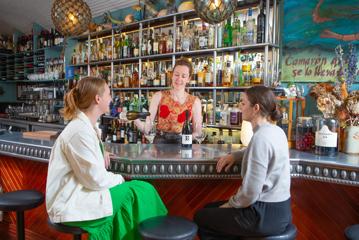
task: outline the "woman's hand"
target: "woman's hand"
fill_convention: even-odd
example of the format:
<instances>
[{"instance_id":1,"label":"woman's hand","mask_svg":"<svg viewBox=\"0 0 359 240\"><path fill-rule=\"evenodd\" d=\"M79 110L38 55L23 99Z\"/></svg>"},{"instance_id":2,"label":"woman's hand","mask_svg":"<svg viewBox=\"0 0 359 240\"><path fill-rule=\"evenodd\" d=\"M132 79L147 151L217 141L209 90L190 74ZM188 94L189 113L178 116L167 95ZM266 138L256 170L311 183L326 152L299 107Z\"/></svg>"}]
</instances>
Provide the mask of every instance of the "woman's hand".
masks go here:
<instances>
[{"instance_id":1,"label":"woman's hand","mask_svg":"<svg viewBox=\"0 0 359 240\"><path fill-rule=\"evenodd\" d=\"M224 167L226 173L235 162L234 158L232 154L229 154L225 156L220 158L217 163L216 168L217 172L220 173Z\"/></svg>"},{"instance_id":2,"label":"woman's hand","mask_svg":"<svg viewBox=\"0 0 359 240\"><path fill-rule=\"evenodd\" d=\"M219 207L222 208L232 208L232 206L230 206L228 202L227 202L223 204Z\"/></svg>"},{"instance_id":3,"label":"woman's hand","mask_svg":"<svg viewBox=\"0 0 359 240\"><path fill-rule=\"evenodd\" d=\"M110 158L115 155L113 155L113 154L106 151L105 150L104 154L105 168L108 169L110 165Z\"/></svg>"}]
</instances>

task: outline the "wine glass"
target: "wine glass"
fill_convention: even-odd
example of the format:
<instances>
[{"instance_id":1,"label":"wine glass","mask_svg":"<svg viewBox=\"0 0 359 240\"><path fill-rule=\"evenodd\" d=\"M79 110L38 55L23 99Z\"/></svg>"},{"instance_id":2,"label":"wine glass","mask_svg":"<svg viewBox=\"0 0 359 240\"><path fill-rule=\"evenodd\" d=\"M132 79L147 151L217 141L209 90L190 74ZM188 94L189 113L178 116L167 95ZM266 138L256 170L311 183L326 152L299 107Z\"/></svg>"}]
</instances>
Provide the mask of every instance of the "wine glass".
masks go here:
<instances>
[{"instance_id":1,"label":"wine glass","mask_svg":"<svg viewBox=\"0 0 359 240\"><path fill-rule=\"evenodd\" d=\"M145 137L148 141L151 145L152 144L156 135L156 124L153 122L152 121L149 125L146 118L145 129Z\"/></svg>"},{"instance_id":2,"label":"wine glass","mask_svg":"<svg viewBox=\"0 0 359 240\"><path fill-rule=\"evenodd\" d=\"M196 124L195 127L195 132L194 137L196 141L200 144L204 141L207 136L207 134L205 128L206 128L205 124Z\"/></svg>"}]
</instances>

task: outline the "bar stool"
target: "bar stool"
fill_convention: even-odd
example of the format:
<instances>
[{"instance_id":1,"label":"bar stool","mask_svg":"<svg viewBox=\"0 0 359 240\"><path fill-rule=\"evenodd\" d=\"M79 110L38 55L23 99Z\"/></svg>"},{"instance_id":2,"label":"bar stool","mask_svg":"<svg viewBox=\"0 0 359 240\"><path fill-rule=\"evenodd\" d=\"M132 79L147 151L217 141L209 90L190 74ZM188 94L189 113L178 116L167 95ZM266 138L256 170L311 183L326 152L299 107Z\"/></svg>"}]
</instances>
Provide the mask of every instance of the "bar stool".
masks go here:
<instances>
[{"instance_id":1,"label":"bar stool","mask_svg":"<svg viewBox=\"0 0 359 240\"><path fill-rule=\"evenodd\" d=\"M162 216L150 218L140 223L139 228L139 232L144 240L192 240L196 235L198 228L196 224L182 217L172 216Z\"/></svg>"},{"instance_id":2,"label":"bar stool","mask_svg":"<svg viewBox=\"0 0 359 240\"><path fill-rule=\"evenodd\" d=\"M239 237L238 240L295 240L295 239L297 235L297 229L295 225L293 224L289 224L283 233L282 233L278 235L267 236L259 237Z\"/></svg>"},{"instance_id":3,"label":"bar stool","mask_svg":"<svg viewBox=\"0 0 359 240\"><path fill-rule=\"evenodd\" d=\"M345 236L347 240L359 240L359 224L354 225L350 226L345 229Z\"/></svg>"},{"instance_id":4,"label":"bar stool","mask_svg":"<svg viewBox=\"0 0 359 240\"><path fill-rule=\"evenodd\" d=\"M70 226L65 225L60 223L53 223L49 218L48 220L48 225L60 232L64 233L68 233L73 235L73 239L76 240L81 240L82 233L83 234L87 233L88 232L78 227Z\"/></svg>"},{"instance_id":5,"label":"bar stool","mask_svg":"<svg viewBox=\"0 0 359 240\"><path fill-rule=\"evenodd\" d=\"M25 239L24 216L24 211L35 208L40 205L44 202L44 195L40 192L33 190L21 190L17 191L9 192L0 194L0 211L16 211L17 227L17 239L21 240Z\"/></svg>"}]
</instances>

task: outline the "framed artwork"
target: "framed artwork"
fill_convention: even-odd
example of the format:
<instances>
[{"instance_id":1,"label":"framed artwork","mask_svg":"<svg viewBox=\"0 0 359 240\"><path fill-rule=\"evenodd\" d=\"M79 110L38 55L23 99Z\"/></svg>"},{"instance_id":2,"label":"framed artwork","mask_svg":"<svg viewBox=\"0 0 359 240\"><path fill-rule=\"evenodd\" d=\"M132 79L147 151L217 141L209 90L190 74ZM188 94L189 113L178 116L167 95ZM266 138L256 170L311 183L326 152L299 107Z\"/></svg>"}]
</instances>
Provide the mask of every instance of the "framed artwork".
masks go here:
<instances>
[{"instance_id":1,"label":"framed artwork","mask_svg":"<svg viewBox=\"0 0 359 240\"><path fill-rule=\"evenodd\" d=\"M359 0L300 0L286 0L284 3L284 9L282 39L283 45L281 63L282 75L281 82L321 82L336 81L337 72L339 69L338 64L338 60L335 54L335 49L337 45L341 44L344 51L344 60L348 51L348 43L353 44L359 53ZM359 77L357 77L355 82L359 83Z\"/></svg>"}]
</instances>

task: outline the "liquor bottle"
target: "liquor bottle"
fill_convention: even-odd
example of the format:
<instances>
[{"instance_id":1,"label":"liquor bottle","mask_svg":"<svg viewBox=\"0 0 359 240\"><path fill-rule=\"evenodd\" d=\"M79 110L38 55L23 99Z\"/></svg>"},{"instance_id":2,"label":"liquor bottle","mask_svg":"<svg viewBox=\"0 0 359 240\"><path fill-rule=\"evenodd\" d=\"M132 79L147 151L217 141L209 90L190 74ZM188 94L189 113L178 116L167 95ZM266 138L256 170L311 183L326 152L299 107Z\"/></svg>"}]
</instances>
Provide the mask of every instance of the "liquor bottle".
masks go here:
<instances>
[{"instance_id":1,"label":"liquor bottle","mask_svg":"<svg viewBox=\"0 0 359 240\"><path fill-rule=\"evenodd\" d=\"M114 119L111 124L111 126L112 140L110 140L114 143L118 142L117 141L117 129L116 122Z\"/></svg>"},{"instance_id":2,"label":"liquor bottle","mask_svg":"<svg viewBox=\"0 0 359 240\"><path fill-rule=\"evenodd\" d=\"M231 62L228 60L226 63L226 67L224 71L222 72L224 73L223 76L223 86L232 86L232 75Z\"/></svg>"},{"instance_id":3,"label":"liquor bottle","mask_svg":"<svg viewBox=\"0 0 359 240\"><path fill-rule=\"evenodd\" d=\"M215 31L215 29L213 25L209 25L208 34L208 47L209 49L214 48Z\"/></svg>"},{"instance_id":4,"label":"liquor bottle","mask_svg":"<svg viewBox=\"0 0 359 240\"><path fill-rule=\"evenodd\" d=\"M154 35L153 33L153 54L155 55L159 54L159 37L157 31Z\"/></svg>"},{"instance_id":5,"label":"liquor bottle","mask_svg":"<svg viewBox=\"0 0 359 240\"><path fill-rule=\"evenodd\" d=\"M248 11L247 29L247 38L248 44L253 44L255 41L255 37L255 20L252 15L253 13L253 11L250 7Z\"/></svg>"},{"instance_id":6,"label":"liquor bottle","mask_svg":"<svg viewBox=\"0 0 359 240\"><path fill-rule=\"evenodd\" d=\"M132 122L127 129L127 135L128 143L133 144L133 143L137 143L137 134L135 129L134 122Z\"/></svg>"},{"instance_id":7,"label":"liquor bottle","mask_svg":"<svg viewBox=\"0 0 359 240\"><path fill-rule=\"evenodd\" d=\"M233 139L234 141L233 136L232 129L229 129L228 133L228 137L226 139L226 143L229 144L233 144Z\"/></svg>"},{"instance_id":8,"label":"liquor bottle","mask_svg":"<svg viewBox=\"0 0 359 240\"><path fill-rule=\"evenodd\" d=\"M147 81L148 77L147 76L147 68L148 67L144 66L143 69L141 76L140 82L140 86L142 87L146 87L148 86Z\"/></svg>"},{"instance_id":9,"label":"liquor bottle","mask_svg":"<svg viewBox=\"0 0 359 240\"><path fill-rule=\"evenodd\" d=\"M134 41L134 46L133 55L134 57L138 57L139 55L139 39L137 36Z\"/></svg>"},{"instance_id":10,"label":"liquor bottle","mask_svg":"<svg viewBox=\"0 0 359 240\"><path fill-rule=\"evenodd\" d=\"M211 60L209 59L207 64L205 68L206 72L205 75L205 86L207 87L211 87L213 86L212 73L212 69Z\"/></svg>"},{"instance_id":11,"label":"liquor bottle","mask_svg":"<svg viewBox=\"0 0 359 240\"><path fill-rule=\"evenodd\" d=\"M240 33L241 33L240 21L239 17L236 17L233 25L232 38L232 42L233 46L239 46L241 43L241 37Z\"/></svg>"},{"instance_id":12,"label":"liquor bottle","mask_svg":"<svg viewBox=\"0 0 359 240\"><path fill-rule=\"evenodd\" d=\"M119 143L125 143L125 135L126 131L125 124L121 124L120 128L118 129L119 133L119 136L116 137L119 137L118 142Z\"/></svg>"},{"instance_id":13,"label":"liquor bottle","mask_svg":"<svg viewBox=\"0 0 359 240\"><path fill-rule=\"evenodd\" d=\"M183 35L182 37L183 30L182 32L182 26L180 26L175 30L177 31L176 34L176 49L175 47L176 52L181 52L182 48L182 44L181 43Z\"/></svg>"},{"instance_id":14,"label":"liquor bottle","mask_svg":"<svg viewBox=\"0 0 359 240\"><path fill-rule=\"evenodd\" d=\"M153 31L154 30L150 29L148 30L147 49L147 55L153 55L153 41L154 43L153 36Z\"/></svg>"},{"instance_id":15,"label":"liquor bottle","mask_svg":"<svg viewBox=\"0 0 359 240\"><path fill-rule=\"evenodd\" d=\"M133 72L132 75L132 84L131 82L132 87L136 88L139 87L139 76L138 72L137 67L135 67Z\"/></svg>"},{"instance_id":16,"label":"liquor bottle","mask_svg":"<svg viewBox=\"0 0 359 240\"><path fill-rule=\"evenodd\" d=\"M186 110L186 119L182 129L182 147L185 148L192 148L192 131L189 120L189 112L190 111Z\"/></svg>"},{"instance_id":17,"label":"liquor bottle","mask_svg":"<svg viewBox=\"0 0 359 240\"><path fill-rule=\"evenodd\" d=\"M167 52L167 38L165 34L166 33L162 33L161 38L160 36L159 47L159 54L163 54Z\"/></svg>"},{"instance_id":18,"label":"liquor bottle","mask_svg":"<svg viewBox=\"0 0 359 240\"><path fill-rule=\"evenodd\" d=\"M223 76L222 63L219 59L219 58L215 61L217 61L217 86L222 86L223 82L222 79L223 81Z\"/></svg>"},{"instance_id":19,"label":"liquor bottle","mask_svg":"<svg viewBox=\"0 0 359 240\"><path fill-rule=\"evenodd\" d=\"M192 77L189 83L190 87L195 87L197 86L198 78L198 68L199 66L198 59L195 59L194 64L192 61L193 68L193 72Z\"/></svg>"},{"instance_id":20,"label":"liquor bottle","mask_svg":"<svg viewBox=\"0 0 359 240\"><path fill-rule=\"evenodd\" d=\"M166 79L166 74L165 63L163 63L162 69L160 73L160 86L162 87L166 87L167 83L165 82L167 82Z\"/></svg>"},{"instance_id":21,"label":"liquor bottle","mask_svg":"<svg viewBox=\"0 0 359 240\"><path fill-rule=\"evenodd\" d=\"M198 41L199 49L207 49L208 47L208 32L204 23L203 21L202 23L202 28L200 32L199 30L199 37Z\"/></svg>"},{"instance_id":22,"label":"liquor bottle","mask_svg":"<svg viewBox=\"0 0 359 240\"><path fill-rule=\"evenodd\" d=\"M197 76L197 83L199 87L203 87L204 85L205 74L206 74L203 67L203 62L200 58L198 69Z\"/></svg>"},{"instance_id":23,"label":"liquor bottle","mask_svg":"<svg viewBox=\"0 0 359 240\"><path fill-rule=\"evenodd\" d=\"M257 38L256 42L259 43L264 43L265 41L265 24L266 16L264 12L263 0L261 0L260 3L260 12L257 18Z\"/></svg>"},{"instance_id":24,"label":"liquor bottle","mask_svg":"<svg viewBox=\"0 0 359 240\"><path fill-rule=\"evenodd\" d=\"M218 144L225 144L224 138L223 135L223 130L221 129L219 129L219 137L217 143Z\"/></svg>"},{"instance_id":25,"label":"liquor bottle","mask_svg":"<svg viewBox=\"0 0 359 240\"><path fill-rule=\"evenodd\" d=\"M128 121L132 121L138 119L146 119L147 116L150 116L150 112L145 112L129 111L122 111L119 116L119 119Z\"/></svg>"},{"instance_id":26,"label":"liquor bottle","mask_svg":"<svg viewBox=\"0 0 359 240\"><path fill-rule=\"evenodd\" d=\"M173 38L171 30L169 30L169 32L166 43L166 52L168 53L172 53L173 51Z\"/></svg>"},{"instance_id":27,"label":"liquor bottle","mask_svg":"<svg viewBox=\"0 0 359 240\"><path fill-rule=\"evenodd\" d=\"M128 37L129 36L125 35L123 43L122 52L122 56L123 58L127 58L128 56L128 46L129 48L128 44L129 46Z\"/></svg>"},{"instance_id":28,"label":"liquor bottle","mask_svg":"<svg viewBox=\"0 0 359 240\"><path fill-rule=\"evenodd\" d=\"M260 61L256 61L252 79L252 84L256 85L257 84L261 84L262 82L262 70L261 63Z\"/></svg>"},{"instance_id":29,"label":"liquor bottle","mask_svg":"<svg viewBox=\"0 0 359 240\"><path fill-rule=\"evenodd\" d=\"M217 47L220 48L223 46L223 23L221 23L218 25L217 36Z\"/></svg>"},{"instance_id":30,"label":"liquor bottle","mask_svg":"<svg viewBox=\"0 0 359 240\"><path fill-rule=\"evenodd\" d=\"M224 37L223 42L224 40L224 45L225 47L229 47L232 46L232 33L233 29L231 25L231 21L229 17L226 24L225 23L224 33Z\"/></svg>"},{"instance_id":31,"label":"liquor bottle","mask_svg":"<svg viewBox=\"0 0 359 240\"><path fill-rule=\"evenodd\" d=\"M141 50L141 56L143 56L147 55L147 36L144 32L143 35Z\"/></svg>"}]
</instances>

